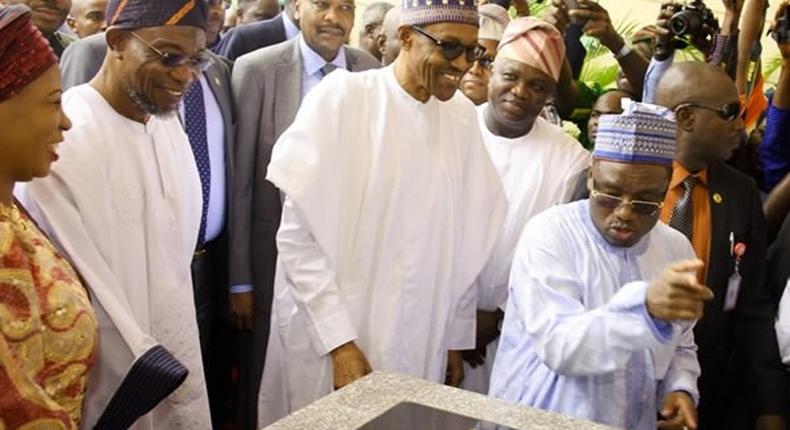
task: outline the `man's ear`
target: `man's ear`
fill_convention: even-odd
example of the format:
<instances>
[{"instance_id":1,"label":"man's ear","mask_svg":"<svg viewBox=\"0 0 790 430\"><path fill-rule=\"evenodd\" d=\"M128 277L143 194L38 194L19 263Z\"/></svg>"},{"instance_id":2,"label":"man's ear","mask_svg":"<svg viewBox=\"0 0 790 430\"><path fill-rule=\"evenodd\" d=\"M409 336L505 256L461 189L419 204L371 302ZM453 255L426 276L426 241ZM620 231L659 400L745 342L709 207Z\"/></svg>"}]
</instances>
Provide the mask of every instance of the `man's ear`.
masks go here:
<instances>
[{"instance_id":1,"label":"man's ear","mask_svg":"<svg viewBox=\"0 0 790 430\"><path fill-rule=\"evenodd\" d=\"M110 54L118 58L122 58L123 55L122 52L129 38L127 32L118 28L110 27L105 32L105 37L107 42L108 50L112 53Z\"/></svg>"},{"instance_id":2,"label":"man's ear","mask_svg":"<svg viewBox=\"0 0 790 430\"><path fill-rule=\"evenodd\" d=\"M66 23L70 30L76 34L77 34L76 25L76 21L70 14L68 17L67 15Z\"/></svg>"},{"instance_id":3,"label":"man's ear","mask_svg":"<svg viewBox=\"0 0 790 430\"><path fill-rule=\"evenodd\" d=\"M682 107L676 111L676 121L679 128L685 131L692 131L694 127L695 119L695 114L692 109Z\"/></svg>"},{"instance_id":4,"label":"man's ear","mask_svg":"<svg viewBox=\"0 0 790 430\"><path fill-rule=\"evenodd\" d=\"M591 161L587 170L587 188L590 193L592 193L593 189L593 172L595 160L591 160Z\"/></svg>"},{"instance_id":5,"label":"man's ear","mask_svg":"<svg viewBox=\"0 0 790 430\"><path fill-rule=\"evenodd\" d=\"M414 42L414 33L408 26L403 26L397 29L397 37L400 43L401 49L407 51L411 48Z\"/></svg>"},{"instance_id":6,"label":"man's ear","mask_svg":"<svg viewBox=\"0 0 790 430\"><path fill-rule=\"evenodd\" d=\"M376 36L376 45L381 55L383 56L385 51L386 41L386 35L382 32Z\"/></svg>"},{"instance_id":7,"label":"man's ear","mask_svg":"<svg viewBox=\"0 0 790 430\"><path fill-rule=\"evenodd\" d=\"M301 14L303 6L303 5L301 0L293 0L294 4L294 17L297 22L301 19Z\"/></svg>"}]
</instances>

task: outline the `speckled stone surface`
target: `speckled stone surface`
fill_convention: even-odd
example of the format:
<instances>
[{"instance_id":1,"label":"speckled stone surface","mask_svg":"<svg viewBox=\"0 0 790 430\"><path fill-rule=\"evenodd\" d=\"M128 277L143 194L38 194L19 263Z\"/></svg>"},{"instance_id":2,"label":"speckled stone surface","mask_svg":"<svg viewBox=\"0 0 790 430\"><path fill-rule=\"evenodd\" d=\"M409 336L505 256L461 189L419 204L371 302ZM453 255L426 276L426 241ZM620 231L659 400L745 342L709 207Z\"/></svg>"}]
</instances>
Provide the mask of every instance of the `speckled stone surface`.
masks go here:
<instances>
[{"instance_id":1,"label":"speckled stone surface","mask_svg":"<svg viewBox=\"0 0 790 430\"><path fill-rule=\"evenodd\" d=\"M344 388L325 397L266 428L268 430L346 430L357 429L380 415L397 404L406 401L420 404L453 413L518 429L529 430L606 430L611 428L593 423L569 418L564 416L527 407L513 405L501 400L471 392L410 377L383 372L376 372Z\"/></svg>"}]
</instances>

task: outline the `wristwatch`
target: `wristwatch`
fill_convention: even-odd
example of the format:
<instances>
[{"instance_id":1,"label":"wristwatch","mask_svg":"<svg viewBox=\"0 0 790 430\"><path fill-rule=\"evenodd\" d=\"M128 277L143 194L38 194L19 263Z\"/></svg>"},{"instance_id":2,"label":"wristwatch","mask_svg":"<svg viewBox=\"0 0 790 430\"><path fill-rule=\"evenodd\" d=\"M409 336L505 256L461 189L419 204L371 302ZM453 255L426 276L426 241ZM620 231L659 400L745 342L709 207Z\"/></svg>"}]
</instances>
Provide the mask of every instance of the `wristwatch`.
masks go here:
<instances>
[{"instance_id":1,"label":"wristwatch","mask_svg":"<svg viewBox=\"0 0 790 430\"><path fill-rule=\"evenodd\" d=\"M624 43L621 49L616 53L614 53L614 57L617 61L618 60L626 56L632 52L633 48L629 45L626 43Z\"/></svg>"}]
</instances>

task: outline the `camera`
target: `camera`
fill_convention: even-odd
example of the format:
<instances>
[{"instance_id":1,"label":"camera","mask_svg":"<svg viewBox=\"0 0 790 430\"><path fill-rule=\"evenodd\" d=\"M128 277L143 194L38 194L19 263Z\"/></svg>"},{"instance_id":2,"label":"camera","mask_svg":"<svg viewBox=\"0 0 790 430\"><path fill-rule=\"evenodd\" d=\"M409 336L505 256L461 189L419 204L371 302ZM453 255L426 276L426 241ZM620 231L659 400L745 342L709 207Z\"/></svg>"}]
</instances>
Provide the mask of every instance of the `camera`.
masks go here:
<instances>
[{"instance_id":1,"label":"camera","mask_svg":"<svg viewBox=\"0 0 790 430\"><path fill-rule=\"evenodd\" d=\"M777 20L775 28L772 30L771 35L774 40L779 43L790 43L790 7L785 9L785 10L783 15Z\"/></svg>"},{"instance_id":2,"label":"camera","mask_svg":"<svg viewBox=\"0 0 790 430\"><path fill-rule=\"evenodd\" d=\"M702 0L695 0L685 6L679 7L677 12L671 18L669 27L671 32L676 36L684 37L687 36L694 38L698 36L705 36L707 32L718 30L719 26L717 19L711 10L705 4ZM710 30L705 30L707 26Z\"/></svg>"}]
</instances>

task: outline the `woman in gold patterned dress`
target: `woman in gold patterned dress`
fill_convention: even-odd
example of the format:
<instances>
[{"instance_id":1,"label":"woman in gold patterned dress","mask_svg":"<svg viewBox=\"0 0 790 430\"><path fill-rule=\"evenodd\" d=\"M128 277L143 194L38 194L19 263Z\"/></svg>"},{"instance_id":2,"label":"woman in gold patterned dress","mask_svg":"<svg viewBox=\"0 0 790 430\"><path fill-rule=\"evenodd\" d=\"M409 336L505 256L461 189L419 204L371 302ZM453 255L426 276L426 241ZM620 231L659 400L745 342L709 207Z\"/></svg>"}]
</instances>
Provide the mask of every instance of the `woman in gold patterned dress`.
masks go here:
<instances>
[{"instance_id":1,"label":"woman in gold patterned dress","mask_svg":"<svg viewBox=\"0 0 790 430\"><path fill-rule=\"evenodd\" d=\"M0 430L23 429L78 429L88 373L94 363L97 337L96 320L88 296L72 266L57 251L14 201L12 193L15 182L31 180L48 174L51 163L57 159L56 144L62 141L62 133L71 126L60 105L61 84L57 59L44 38L30 22L30 10L23 6L0 7Z\"/></svg>"}]
</instances>

